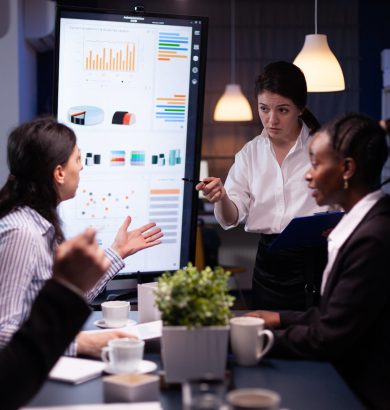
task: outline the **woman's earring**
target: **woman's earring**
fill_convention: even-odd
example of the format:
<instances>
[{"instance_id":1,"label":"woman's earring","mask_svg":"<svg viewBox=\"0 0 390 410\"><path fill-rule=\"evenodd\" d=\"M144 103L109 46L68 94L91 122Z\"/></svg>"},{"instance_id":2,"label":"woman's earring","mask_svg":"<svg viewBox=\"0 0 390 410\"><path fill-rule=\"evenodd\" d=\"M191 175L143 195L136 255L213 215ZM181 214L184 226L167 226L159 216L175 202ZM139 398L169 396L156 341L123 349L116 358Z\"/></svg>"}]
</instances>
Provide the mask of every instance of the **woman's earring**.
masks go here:
<instances>
[{"instance_id":1,"label":"woman's earring","mask_svg":"<svg viewBox=\"0 0 390 410\"><path fill-rule=\"evenodd\" d=\"M349 187L349 183L347 178L344 178L344 190L347 190Z\"/></svg>"}]
</instances>

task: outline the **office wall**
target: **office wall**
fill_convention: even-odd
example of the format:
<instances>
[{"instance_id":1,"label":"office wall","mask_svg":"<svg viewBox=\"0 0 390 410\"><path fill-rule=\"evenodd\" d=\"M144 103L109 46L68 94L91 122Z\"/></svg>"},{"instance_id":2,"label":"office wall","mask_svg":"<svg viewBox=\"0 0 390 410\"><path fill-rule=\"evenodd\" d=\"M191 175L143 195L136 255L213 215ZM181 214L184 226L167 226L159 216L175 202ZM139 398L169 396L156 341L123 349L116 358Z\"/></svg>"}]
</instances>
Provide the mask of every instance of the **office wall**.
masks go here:
<instances>
[{"instance_id":1,"label":"office wall","mask_svg":"<svg viewBox=\"0 0 390 410\"><path fill-rule=\"evenodd\" d=\"M224 178L236 152L260 131L260 124L255 111L255 100L253 96L253 84L256 74L269 62L282 59L291 61L302 47L305 35L314 32L314 0L236 0L237 78L251 102L255 116L253 122L237 124L215 123L212 119L213 109L226 84L230 79L230 0L143 0L146 11L182 14L207 15L210 22L205 106L204 134L202 155L209 160L210 172ZM380 114L380 101L381 75L379 54L381 49L390 47L389 1L375 0L318 0L318 32L328 34L329 44L341 63L344 71L347 87L346 92L332 93L314 93L309 96L309 106L322 122L341 112L356 110L361 110L379 118ZM34 61L35 55L23 38L23 0L0 0L0 15L9 10L11 21L7 33L0 38L1 63L0 68L0 80L2 109L0 113L0 184L8 174L5 160L5 138L10 128L19 122L36 114L36 92L33 88L35 83ZM39 72L41 97L44 101L42 109L45 113L50 105L51 88L47 80L52 71L51 56L38 55L42 66ZM84 3L103 5L108 1L88 0ZM128 2L121 0L111 0L110 7ZM20 49L25 56L19 61ZM139 2L129 1L129 7Z\"/></svg>"},{"instance_id":2,"label":"office wall","mask_svg":"<svg viewBox=\"0 0 390 410\"><path fill-rule=\"evenodd\" d=\"M225 178L236 152L249 140L259 133L261 128L256 109L256 101L253 94L253 88L255 77L267 63L278 60L292 61L301 49L306 34L314 33L314 0L235 0L236 8L236 80L240 83L252 106L254 114L254 120L248 123L215 123L212 118L215 105L230 80L230 0L146 0L141 2L145 7L146 12L200 15L209 17L209 33L202 156L209 161L210 173ZM346 91L334 93L314 93L309 95L309 106L322 123L340 113L359 109L358 0L328 0L318 2L318 32L327 34L330 46L340 61L344 71L347 87ZM84 0L82 4L103 7L108 5L114 8L128 3L120 0ZM78 0L61 0L65 3L79 4ZM130 1L129 9L139 2Z\"/></svg>"},{"instance_id":3,"label":"office wall","mask_svg":"<svg viewBox=\"0 0 390 410\"><path fill-rule=\"evenodd\" d=\"M18 59L19 45L18 46L19 37L18 22L21 4L20 0L1 0L0 5L0 13L2 16L2 34L0 38L0 54L1 58L0 69L0 96L1 100L0 121L0 183L2 186L8 174L8 170L6 162L6 137L10 129L19 122L19 75L16 63Z\"/></svg>"},{"instance_id":4,"label":"office wall","mask_svg":"<svg viewBox=\"0 0 390 410\"><path fill-rule=\"evenodd\" d=\"M37 105L37 52L32 40L34 36L41 37L54 27L54 13L50 14L54 9L54 3L47 0L0 0L0 25L0 100L1 104L0 117L0 185L4 184L8 174L8 168L6 162L6 145L7 137L11 129L22 122L30 120L38 114ZM52 27L44 21L47 16L51 17Z\"/></svg>"},{"instance_id":5,"label":"office wall","mask_svg":"<svg viewBox=\"0 0 390 410\"><path fill-rule=\"evenodd\" d=\"M373 117L381 119L381 91L383 84L382 80L381 61L381 50L390 48L390 1L386 0L359 0L359 63L361 68L359 84L359 91L361 96L359 110Z\"/></svg>"}]
</instances>

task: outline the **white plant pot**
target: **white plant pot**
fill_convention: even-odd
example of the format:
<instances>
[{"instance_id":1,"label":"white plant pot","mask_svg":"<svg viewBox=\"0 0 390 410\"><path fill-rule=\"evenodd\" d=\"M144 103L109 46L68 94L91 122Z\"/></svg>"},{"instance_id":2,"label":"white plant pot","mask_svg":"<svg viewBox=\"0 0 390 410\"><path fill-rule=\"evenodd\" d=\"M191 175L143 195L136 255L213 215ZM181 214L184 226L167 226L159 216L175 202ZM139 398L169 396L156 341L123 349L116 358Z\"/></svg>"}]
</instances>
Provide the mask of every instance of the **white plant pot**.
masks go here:
<instances>
[{"instance_id":1,"label":"white plant pot","mask_svg":"<svg viewBox=\"0 0 390 410\"><path fill-rule=\"evenodd\" d=\"M187 380L201 378L208 374L210 374L217 378L223 379L225 375L229 334L229 326L214 326L190 329L183 326L163 326L161 343L162 353L162 360L165 373L165 379L167 383L181 383Z\"/></svg>"}]
</instances>

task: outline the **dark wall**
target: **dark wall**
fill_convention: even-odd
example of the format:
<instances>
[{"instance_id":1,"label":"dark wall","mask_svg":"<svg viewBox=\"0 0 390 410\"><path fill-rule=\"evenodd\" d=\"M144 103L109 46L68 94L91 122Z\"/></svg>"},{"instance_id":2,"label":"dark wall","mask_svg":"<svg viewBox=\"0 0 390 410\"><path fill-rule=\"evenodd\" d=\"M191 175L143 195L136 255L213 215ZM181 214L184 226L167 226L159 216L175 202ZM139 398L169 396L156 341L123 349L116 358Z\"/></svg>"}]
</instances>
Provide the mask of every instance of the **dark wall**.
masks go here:
<instances>
[{"instance_id":1,"label":"dark wall","mask_svg":"<svg viewBox=\"0 0 390 410\"><path fill-rule=\"evenodd\" d=\"M202 156L208 160L211 174L225 178L236 152L248 141L261 131L253 90L255 77L269 62L280 60L292 61L301 49L306 35L314 33L314 0L236 0L236 81L240 83L244 92L252 104L254 120L248 123L216 123L212 118L215 105L222 93L226 84L230 82L230 0L144 0L145 11L178 14L207 16L209 20L209 29ZM359 43L359 0L318 0L318 33L327 35L329 44L342 65L346 82L346 91L331 93L313 93L309 95L309 107L322 123L340 113L359 110L360 92L359 74L362 58ZM76 5L85 4L111 8L121 7L131 7L141 2L114 0L61 0L62 3L71 1ZM46 60L43 66L50 67ZM43 75L44 82L47 77ZM378 32L382 27L377 27Z\"/></svg>"},{"instance_id":2,"label":"dark wall","mask_svg":"<svg viewBox=\"0 0 390 410\"><path fill-rule=\"evenodd\" d=\"M381 118L381 97L382 81L381 60L380 55L382 50L390 47L390 0L359 0L359 55L360 77L359 81L360 89L360 111L372 116L377 119Z\"/></svg>"}]
</instances>

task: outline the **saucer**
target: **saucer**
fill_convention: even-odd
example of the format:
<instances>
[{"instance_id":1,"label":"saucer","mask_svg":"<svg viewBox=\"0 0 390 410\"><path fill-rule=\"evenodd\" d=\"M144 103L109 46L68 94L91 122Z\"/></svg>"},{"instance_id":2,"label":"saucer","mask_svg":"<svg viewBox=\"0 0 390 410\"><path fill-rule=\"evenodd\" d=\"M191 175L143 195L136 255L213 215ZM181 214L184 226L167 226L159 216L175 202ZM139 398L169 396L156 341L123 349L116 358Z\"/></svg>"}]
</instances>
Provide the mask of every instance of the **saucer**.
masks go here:
<instances>
[{"instance_id":1,"label":"saucer","mask_svg":"<svg viewBox=\"0 0 390 410\"><path fill-rule=\"evenodd\" d=\"M94 325L101 328L106 328L111 329L118 328L122 328L126 326L136 325L134 324L138 323L134 320L128 319L125 325L119 326L110 326L105 323L104 319L100 319L93 322Z\"/></svg>"},{"instance_id":2,"label":"saucer","mask_svg":"<svg viewBox=\"0 0 390 410\"><path fill-rule=\"evenodd\" d=\"M151 361L146 360L142 360L138 367L135 371L131 372L120 372L114 369L108 364L106 366L104 370L105 373L112 374L130 373L137 374L142 374L151 372L157 369L157 364Z\"/></svg>"}]
</instances>

